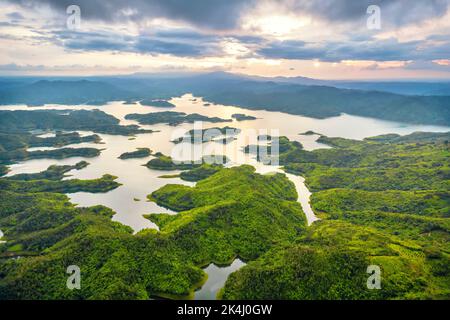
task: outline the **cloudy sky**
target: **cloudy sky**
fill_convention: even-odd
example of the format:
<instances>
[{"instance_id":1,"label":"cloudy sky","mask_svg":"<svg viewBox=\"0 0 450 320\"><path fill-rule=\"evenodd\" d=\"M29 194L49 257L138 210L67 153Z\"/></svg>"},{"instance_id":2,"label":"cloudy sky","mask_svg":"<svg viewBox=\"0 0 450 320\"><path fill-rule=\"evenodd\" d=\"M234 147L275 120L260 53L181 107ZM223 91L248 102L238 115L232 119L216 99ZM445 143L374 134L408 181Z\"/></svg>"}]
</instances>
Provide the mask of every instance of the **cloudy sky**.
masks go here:
<instances>
[{"instance_id":1,"label":"cloudy sky","mask_svg":"<svg viewBox=\"0 0 450 320\"><path fill-rule=\"evenodd\" d=\"M284 0L35 0L0 0L0 75L74 75L125 74L137 72L211 71L218 70L265 76L303 76L326 79L450 79L450 0ZM80 7L80 25L74 24L73 11L66 13L71 4ZM377 14L367 8L372 5L378 5L380 21L376 20Z\"/></svg>"}]
</instances>

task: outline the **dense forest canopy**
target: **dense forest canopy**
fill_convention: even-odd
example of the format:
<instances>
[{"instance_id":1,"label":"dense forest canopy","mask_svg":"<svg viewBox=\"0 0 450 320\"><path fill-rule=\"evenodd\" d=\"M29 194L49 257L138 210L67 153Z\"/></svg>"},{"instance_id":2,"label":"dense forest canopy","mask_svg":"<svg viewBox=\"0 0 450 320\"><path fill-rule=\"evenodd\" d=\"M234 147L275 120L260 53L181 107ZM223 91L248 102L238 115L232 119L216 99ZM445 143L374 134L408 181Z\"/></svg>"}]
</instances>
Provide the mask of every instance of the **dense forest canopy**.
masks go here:
<instances>
[{"instance_id":1,"label":"dense forest canopy","mask_svg":"<svg viewBox=\"0 0 450 320\"><path fill-rule=\"evenodd\" d=\"M230 276L220 294L223 299L401 299L448 298L450 293L449 272L449 155L448 134L419 133L403 137L393 135L376 137L359 141L324 137L320 139L334 145L332 149L306 151L297 143L286 142L280 160L287 171L304 175L308 186L314 191L311 202L315 211L322 219L307 228L304 214L296 201L298 195L293 184L282 174L260 175L249 165L230 168L201 165L183 172L188 179L199 180L195 187L168 184L148 196L150 200L179 212L175 215L152 214L147 217L159 226L159 231L147 229L134 235L129 227L111 221L112 211L104 207L76 208L63 193L69 190L84 190L88 192L104 192L118 186L110 176L90 181L61 179L70 167L54 166L39 174L18 175L0 179L0 226L7 242L0 245L0 297L4 299L112 299L147 299L152 296L187 298L206 280L201 268L209 263L228 264L237 257L249 263ZM81 290L70 291L65 288L67 263L81 265L85 284ZM382 272L382 290L366 290L367 265L380 265ZM87 163L78 163L77 168L83 168ZM425 175L428 183L422 183Z\"/></svg>"}]
</instances>

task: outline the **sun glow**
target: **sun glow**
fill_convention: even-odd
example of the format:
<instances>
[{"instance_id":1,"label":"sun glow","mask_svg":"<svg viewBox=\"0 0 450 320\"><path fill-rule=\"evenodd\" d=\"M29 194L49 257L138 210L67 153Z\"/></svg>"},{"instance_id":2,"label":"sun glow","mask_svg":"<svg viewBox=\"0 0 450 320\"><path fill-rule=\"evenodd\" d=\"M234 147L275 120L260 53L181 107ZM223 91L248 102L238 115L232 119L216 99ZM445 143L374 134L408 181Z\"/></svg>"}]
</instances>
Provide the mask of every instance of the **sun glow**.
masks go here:
<instances>
[{"instance_id":1,"label":"sun glow","mask_svg":"<svg viewBox=\"0 0 450 320\"><path fill-rule=\"evenodd\" d=\"M287 15L270 15L259 17L251 18L248 22L244 23L243 28L247 30L257 30L263 34L278 37L283 37L291 35L303 27L308 25L312 22L307 18L300 18L295 16Z\"/></svg>"}]
</instances>

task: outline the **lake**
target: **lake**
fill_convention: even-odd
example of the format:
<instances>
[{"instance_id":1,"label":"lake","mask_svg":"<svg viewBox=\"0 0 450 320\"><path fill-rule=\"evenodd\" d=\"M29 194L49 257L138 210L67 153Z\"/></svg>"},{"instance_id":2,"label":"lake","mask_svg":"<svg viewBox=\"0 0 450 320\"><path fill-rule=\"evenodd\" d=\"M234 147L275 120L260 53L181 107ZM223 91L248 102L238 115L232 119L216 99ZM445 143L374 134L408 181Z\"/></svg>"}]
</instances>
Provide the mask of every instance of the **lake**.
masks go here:
<instances>
[{"instance_id":1,"label":"lake","mask_svg":"<svg viewBox=\"0 0 450 320\"><path fill-rule=\"evenodd\" d=\"M104 144L82 143L72 147L92 147L104 149L100 156L91 159L73 158L60 160L48 159L40 159L25 161L10 166L11 170L8 175L37 172L44 170L52 164L73 164L86 159L91 165L79 171L71 171L72 178L93 179L107 173L118 176L118 181L122 186L105 194L76 193L68 195L74 203L83 206L102 204L111 208L117 212L113 219L130 226L137 232L145 228L157 228L154 224L141 215L149 213L175 213L146 200L146 196L152 192L169 183L193 186L194 183L184 181L178 178L158 178L162 175L177 173L149 169L143 166L151 157L146 158L122 160L118 158L122 153L132 151L140 147L147 147L154 151L170 155L175 148L192 147L176 145L170 141L193 128L193 124L182 124L175 127L162 124L141 127L160 131L152 133L137 135L133 141L129 137L101 134ZM13 106L3 106L3 110L68 109L99 109L120 119L122 124L137 124L137 122L124 119L125 115L132 113L148 113L168 110L189 113L198 113L211 117L230 119L232 114L241 113L256 117L256 120L226 122L222 123L203 123L203 128L230 126L241 129L245 132L252 130L270 133L273 129L292 140L301 142L306 150L328 147L316 142L318 135L299 135L310 130L327 136L361 139L366 137L389 133L407 134L417 131L445 132L450 129L445 127L405 124L347 115L325 119L317 119L282 113L257 110L248 110L231 106L214 105L204 106L204 102L199 96L194 102L192 95L187 94L181 97L173 98L170 102L177 106L173 108L148 107L137 104L125 105L121 102L112 102L104 106L81 106L48 105L41 107ZM232 161L230 165L251 164L261 173L280 171L277 167L264 165L256 161L253 155L244 155L241 148L250 142L245 139L239 139L225 145L213 142L193 147L202 154L210 153L212 149L220 154L224 152ZM287 175L295 184L299 193L299 201L307 215L309 224L316 218L308 206L309 195L301 177ZM84 136L92 132L79 132ZM47 148L33 148L33 150L43 150ZM50 132L45 136L51 136Z\"/></svg>"},{"instance_id":2,"label":"lake","mask_svg":"<svg viewBox=\"0 0 450 320\"><path fill-rule=\"evenodd\" d=\"M215 300L218 292L224 285L229 275L233 272L239 269L246 264L239 259L235 259L231 265L224 267L216 266L215 264L211 264L203 270L208 274L208 278L200 290L196 291L194 299L199 300Z\"/></svg>"},{"instance_id":3,"label":"lake","mask_svg":"<svg viewBox=\"0 0 450 320\"><path fill-rule=\"evenodd\" d=\"M256 117L256 120L226 122L222 123L203 123L203 128L231 126L242 130L237 139L225 145L217 142L210 142L194 146L186 143L175 145L171 141L193 128L194 124L182 124L175 127L162 124L141 127L159 131L153 133L137 135L135 139L124 136L100 134L104 144L84 143L72 147L92 147L102 149L101 155L95 158L72 158L60 160L42 159L24 161L10 166L11 171L7 175L39 172L54 164L63 165L72 165L82 160L88 161L91 165L81 170L70 171L71 178L88 179L98 178L107 173L117 176L117 181L122 184L119 188L103 194L79 193L68 194L72 202L80 206L104 205L116 211L113 219L131 227L137 232L146 228L158 228L155 224L144 218L142 214L155 213L177 214L173 211L160 207L155 203L146 201L147 195L167 184L181 184L194 187L195 183L184 181L178 178L163 178L159 176L178 172L153 170L143 166L152 156L145 158L122 160L117 158L123 153L146 147L155 152L171 155L175 149L182 152L177 152L177 159L185 159L187 151L194 149L197 153L196 157L213 153L226 155L231 161L227 166L246 164L253 165L259 173L266 174L273 172L282 172L278 166L265 165L256 161L253 155L242 153L242 147L253 142L245 138L245 132L256 132L260 134L277 134L302 143L306 150L311 150L329 147L316 141L319 135L303 135L299 134L310 130L327 136L359 139L388 133L409 134L416 131L447 132L450 128L426 125L413 125L354 116L343 114L339 116L325 119L317 119L277 112L258 110L249 110L231 106L214 105L204 106L204 102L200 96L194 100L192 95L187 94L169 101L177 107L173 108L150 107L137 104L125 105L121 102L112 102L101 107L83 105L77 106L51 105L29 108L25 106L2 106L2 110L69 109L99 109L120 119L121 124L138 124L134 121L124 119L125 115L132 113L145 113L165 111L172 111L201 114L206 116L230 119L232 114L240 113ZM231 266L224 268L211 265L205 269L210 279L201 290L196 293L196 298L214 298L218 287L223 285L228 275L244 264L239 260L235 260ZM309 225L317 219L309 204L310 193L301 177L290 174L285 175L295 184L299 197L298 201L304 211ZM54 133L48 132L42 136L50 136ZM49 148L33 148L33 150L44 150ZM79 132L85 135L93 132Z\"/></svg>"}]
</instances>

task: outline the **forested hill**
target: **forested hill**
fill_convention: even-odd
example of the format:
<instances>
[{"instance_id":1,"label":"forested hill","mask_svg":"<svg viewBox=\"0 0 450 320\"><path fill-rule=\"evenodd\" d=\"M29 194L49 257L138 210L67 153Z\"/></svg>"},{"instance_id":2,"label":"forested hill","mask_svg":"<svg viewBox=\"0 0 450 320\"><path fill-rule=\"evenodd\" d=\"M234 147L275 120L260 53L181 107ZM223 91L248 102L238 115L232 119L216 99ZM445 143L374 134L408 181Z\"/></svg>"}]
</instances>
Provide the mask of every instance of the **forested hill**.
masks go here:
<instances>
[{"instance_id":1,"label":"forested hill","mask_svg":"<svg viewBox=\"0 0 450 320\"><path fill-rule=\"evenodd\" d=\"M123 77L96 77L85 79L76 78L42 79L35 78L13 79L4 78L0 82L0 105L17 104L39 105L52 103L63 104L103 104L113 100L136 101L146 99L166 99L186 93L192 93L219 104L234 105L252 109L263 109L319 118L337 116L343 113L408 123L442 125L450 125L450 96L440 95L433 96L411 95L403 95L381 91L370 91L338 88L326 85L307 85L277 81L256 79L224 73L170 76L158 75L139 75Z\"/></svg>"},{"instance_id":2,"label":"forested hill","mask_svg":"<svg viewBox=\"0 0 450 320\"><path fill-rule=\"evenodd\" d=\"M116 87L108 83L104 82L88 80L38 80L31 83L26 82L22 85L17 85L13 86L2 83L0 90L0 104L16 104L39 105L51 103L62 104L102 103L106 101L125 99L132 95L125 90Z\"/></svg>"}]
</instances>

